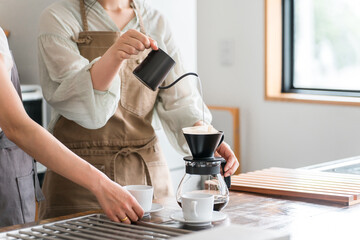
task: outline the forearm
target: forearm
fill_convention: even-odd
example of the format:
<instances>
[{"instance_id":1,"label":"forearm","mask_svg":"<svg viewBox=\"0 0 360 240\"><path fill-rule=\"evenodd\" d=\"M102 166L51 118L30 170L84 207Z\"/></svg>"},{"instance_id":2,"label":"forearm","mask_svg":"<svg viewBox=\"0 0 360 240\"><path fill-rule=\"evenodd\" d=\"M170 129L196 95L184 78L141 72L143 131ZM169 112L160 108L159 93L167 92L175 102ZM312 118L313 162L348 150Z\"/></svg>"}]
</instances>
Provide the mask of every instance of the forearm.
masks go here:
<instances>
[{"instance_id":1,"label":"forearm","mask_svg":"<svg viewBox=\"0 0 360 240\"><path fill-rule=\"evenodd\" d=\"M27 153L49 168L68 179L94 192L98 186L100 181L105 180L105 175L73 153L43 128L38 125L30 119L26 119L20 123L15 123L19 126L12 130L8 137Z\"/></svg>"},{"instance_id":2,"label":"forearm","mask_svg":"<svg viewBox=\"0 0 360 240\"><path fill-rule=\"evenodd\" d=\"M100 59L100 60L95 63L90 70L92 83L95 90L103 91L107 91L110 87L113 80L115 78L119 71L122 62L116 55L116 53L113 48L110 48Z\"/></svg>"}]
</instances>

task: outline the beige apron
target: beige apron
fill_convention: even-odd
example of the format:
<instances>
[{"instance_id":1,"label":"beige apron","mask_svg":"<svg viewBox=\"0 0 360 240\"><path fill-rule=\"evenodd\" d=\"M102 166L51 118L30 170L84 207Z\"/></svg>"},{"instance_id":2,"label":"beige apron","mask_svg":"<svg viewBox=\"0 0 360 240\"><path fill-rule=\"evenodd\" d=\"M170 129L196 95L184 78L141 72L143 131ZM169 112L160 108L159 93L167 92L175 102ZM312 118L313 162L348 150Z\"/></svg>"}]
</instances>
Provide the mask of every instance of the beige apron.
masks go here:
<instances>
[{"instance_id":1,"label":"beige apron","mask_svg":"<svg viewBox=\"0 0 360 240\"><path fill-rule=\"evenodd\" d=\"M172 194L172 188L168 166L161 150L155 133L151 124L155 102L159 91L154 92L143 85L132 73L133 69L145 58L150 50L145 51L123 62L119 73L121 81L121 97L116 113L112 116L104 127L94 130L84 128L74 122L63 117L59 119L54 128L54 136L57 138L75 153L103 172L110 178L121 185L140 184L154 185L154 198L166 197ZM53 172L49 169L45 176L43 190L47 200L40 204L40 219L55 217L100 208L95 196L89 191ZM82 19L84 27L84 32L80 32L77 42L81 55L90 61L104 54L114 43L121 34L117 32L109 32L103 31L99 32L89 31L85 11L84 1L80 1ZM139 18L141 32L145 34L143 22L134 2L133 6Z\"/></svg>"}]
</instances>

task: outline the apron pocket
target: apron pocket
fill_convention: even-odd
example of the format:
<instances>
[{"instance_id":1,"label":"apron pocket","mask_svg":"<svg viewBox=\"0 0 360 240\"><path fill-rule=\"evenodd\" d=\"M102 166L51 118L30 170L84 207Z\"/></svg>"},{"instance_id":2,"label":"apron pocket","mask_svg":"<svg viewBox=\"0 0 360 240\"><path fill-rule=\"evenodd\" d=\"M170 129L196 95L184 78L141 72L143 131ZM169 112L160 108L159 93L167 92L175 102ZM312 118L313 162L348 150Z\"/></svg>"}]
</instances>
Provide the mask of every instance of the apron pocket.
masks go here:
<instances>
[{"instance_id":1,"label":"apron pocket","mask_svg":"<svg viewBox=\"0 0 360 240\"><path fill-rule=\"evenodd\" d=\"M33 172L29 175L21 177L17 177L17 183L20 196L21 205L21 209L23 216L24 221L25 223L29 222L33 222L35 219L35 211L36 207L35 202L35 194L33 176Z\"/></svg>"},{"instance_id":2,"label":"apron pocket","mask_svg":"<svg viewBox=\"0 0 360 240\"><path fill-rule=\"evenodd\" d=\"M145 116L150 113L153 109L158 95L158 91L153 91L147 87L139 80L133 75L132 70L138 65L135 61L135 59L129 59L126 61L127 65L127 69L120 69L121 82L121 86L120 103L123 108L132 113L136 115L141 117ZM142 56L144 57L139 59L141 61L147 56ZM130 67L131 71L127 71Z\"/></svg>"}]
</instances>

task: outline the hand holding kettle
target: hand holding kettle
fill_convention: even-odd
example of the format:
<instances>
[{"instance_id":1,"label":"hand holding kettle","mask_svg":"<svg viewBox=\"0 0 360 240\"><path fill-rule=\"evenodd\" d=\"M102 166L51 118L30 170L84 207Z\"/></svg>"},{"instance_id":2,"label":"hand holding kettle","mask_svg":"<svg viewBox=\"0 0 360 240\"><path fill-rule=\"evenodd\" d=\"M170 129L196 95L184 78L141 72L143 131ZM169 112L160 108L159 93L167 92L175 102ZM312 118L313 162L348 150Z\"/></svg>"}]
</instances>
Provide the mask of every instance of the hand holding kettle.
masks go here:
<instances>
[{"instance_id":1,"label":"hand holding kettle","mask_svg":"<svg viewBox=\"0 0 360 240\"><path fill-rule=\"evenodd\" d=\"M134 29L130 29L119 37L115 43L107 50L100 60L96 62L90 70L93 88L100 91L106 91L110 88L112 81L119 72L121 64L125 60L130 58L131 56L136 55L140 52L150 48L154 50L158 50L156 41L140 32Z\"/></svg>"}]
</instances>

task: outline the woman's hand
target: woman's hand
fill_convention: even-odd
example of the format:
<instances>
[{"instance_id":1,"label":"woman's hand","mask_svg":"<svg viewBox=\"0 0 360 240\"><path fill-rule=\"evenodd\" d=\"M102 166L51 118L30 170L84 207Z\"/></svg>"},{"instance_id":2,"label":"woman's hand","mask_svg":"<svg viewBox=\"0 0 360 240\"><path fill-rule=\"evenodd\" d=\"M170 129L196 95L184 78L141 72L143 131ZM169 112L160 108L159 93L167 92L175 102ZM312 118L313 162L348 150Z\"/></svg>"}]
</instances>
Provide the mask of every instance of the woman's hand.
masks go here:
<instances>
[{"instance_id":1,"label":"woman's hand","mask_svg":"<svg viewBox=\"0 0 360 240\"><path fill-rule=\"evenodd\" d=\"M123 60L128 59L133 55L137 55L140 52L145 50L146 49L152 48L154 50L158 50L158 47L156 41L136 30L132 29L130 29L119 37L115 44L111 47L113 49L111 49L117 57L118 61L122 62Z\"/></svg>"},{"instance_id":2,"label":"woman's hand","mask_svg":"<svg viewBox=\"0 0 360 240\"><path fill-rule=\"evenodd\" d=\"M224 168L225 174L224 172L224 177L227 177L233 175L239 166L239 163L234 153L231 149L229 145L227 143L223 142L217 149L215 153L215 156L218 157L223 157L226 161L227 162ZM201 126L205 124L201 121L199 121L195 123L194 126Z\"/></svg>"},{"instance_id":3,"label":"woman's hand","mask_svg":"<svg viewBox=\"0 0 360 240\"><path fill-rule=\"evenodd\" d=\"M228 144L224 142L223 141L217 149L215 154L218 158L219 156L223 157L226 161L226 163L224 168L225 174L224 172L224 177L227 177L233 175L238 168L239 166L239 162L236 157L234 153Z\"/></svg>"},{"instance_id":4,"label":"woman's hand","mask_svg":"<svg viewBox=\"0 0 360 240\"><path fill-rule=\"evenodd\" d=\"M226 177L230 176L235 173L235 172L239 166L239 163L234 153L231 149L229 145L227 143L223 142L217 149L215 156L219 157L220 156L224 158L227 162L224 168L225 174L224 172L224 177Z\"/></svg>"},{"instance_id":5,"label":"woman's hand","mask_svg":"<svg viewBox=\"0 0 360 240\"><path fill-rule=\"evenodd\" d=\"M120 68L123 61L130 58L132 55L136 55L140 52L150 48L158 50L156 41L134 29L130 29L119 37L115 43L107 50L100 60L95 63L90 70L93 89L101 91L107 91L110 87L113 80L119 73Z\"/></svg>"},{"instance_id":6,"label":"woman's hand","mask_svg":"<svg viewBox=\"0 0 360 240\"><path fill-rule=\"evenodd\" d=\"M121 222L129 224L132 222L135 222L142 218L144 211L134 197L126 190L116 183L106 177L102 179L98 187L94 192L95 195L105 214L112 220L116 222Z\"/></svg>"}]
</instances>

